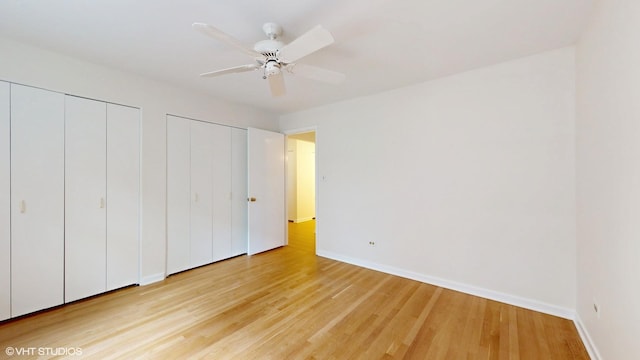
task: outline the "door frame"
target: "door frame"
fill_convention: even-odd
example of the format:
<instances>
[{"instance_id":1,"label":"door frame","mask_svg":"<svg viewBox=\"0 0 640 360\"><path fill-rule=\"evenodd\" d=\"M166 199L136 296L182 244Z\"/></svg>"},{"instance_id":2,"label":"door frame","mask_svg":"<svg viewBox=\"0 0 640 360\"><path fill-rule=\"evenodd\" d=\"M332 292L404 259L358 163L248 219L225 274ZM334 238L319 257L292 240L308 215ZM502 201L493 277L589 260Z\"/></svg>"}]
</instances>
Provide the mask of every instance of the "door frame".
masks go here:
<instances>
[{"instance_id":1,"label":"door frame","mask_svg":"<svg viewBox=\"0 0 640 360\"><path fill-rule=\"evenodd\" d=\"M315 232L316 236L315 253L317 254L318 245L320 240L318 228L319 216L318 210L319 208L319 189L320 185L318 167L318 148L319 138L317 125L286 130L281 132L285 135L285 140L288 140L289 136L303 133L314 132L315 134L315 184L314 191L315 201L314 208L316 223ZM288 189L287 176L285 176L285 205L288 205ZM285 244L288 244L288 224L285 224ZM288 174L289 166L288 156L285 165L285 174ZM289 218L288 206L286 206L286 219L287 223ZM287 152L286 147L284 152Z\"/></svg>"}]
</instances>

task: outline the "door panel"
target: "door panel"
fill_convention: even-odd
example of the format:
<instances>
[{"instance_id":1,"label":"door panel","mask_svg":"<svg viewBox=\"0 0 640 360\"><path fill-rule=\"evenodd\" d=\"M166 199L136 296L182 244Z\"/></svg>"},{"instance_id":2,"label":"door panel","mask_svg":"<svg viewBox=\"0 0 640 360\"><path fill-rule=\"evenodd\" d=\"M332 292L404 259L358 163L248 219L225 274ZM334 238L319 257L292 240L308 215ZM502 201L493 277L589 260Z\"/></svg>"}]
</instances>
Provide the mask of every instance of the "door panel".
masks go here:
<instances>
[{"instance_id":1,"label":"door panel","mask_svg":"<svg viewBox=\"0 0 640 360\"><path fill-rule=\"evenodd\" d=\"M285 202L285 139L283 134L252 128L248 128L248 196L256 200L249 203L248 208L249 235L248 244L248 254L251 255L285 245L285 227L286 223Z\"/></svg>"},{"instance_id":2,"label":"door panel","mask_svg":"<svg viewBox=\"0 0 640 360\"><path fill-rule=\"evenodd\" d=\"M10 125L10 88L9 83L4 82L0 82L0 321L10 318L11 314L11 300L10 288L11 280L10 223Z\"/></svg>"},{"instance_id":3,"label":"door panel","mask_svg":"<svg viewBox=\"0 0 640 360\"><path fill-rule=\"evenodd\" d=\"M12 225L11 230L11 272L12 316L17 316L58 305L63 303L64 279L64 94L11 84L11 187L12 191L11 208Z\"/></svg>"},{"instance_id":4,"label":"door panel","mask_svg":"<svg viewBox=\"0 0 640 360\"><path fill-rule=\"evenodd\" d=\"M213 261L216 261L231 257L231 127L216 125L211 125L212 131L212 136L211 141L213 148L212 155L213 175L212 188L212 196L213 202L212 206L213 222L212 234L213 244Z\"/></svg>"},{"instance_id":5,"label":"door panel","mask_svg":"<svg viewBox=\"0 0 640 360\"><path fill-rule=\"evenodd\" d=\"M107 202L107 277L107 290L111 290L139 282L139 206L140 192L139 188L140 178L140 109L112 104L107 104L107 152L106 156Z\"/></svg>"},{"instance_id":6,"label":"door panel","mask_svg":"<svg viewBox=\"0 0 640 360\"><path fill-rule=\"evenodd\" d=\"M213 151L212 138L212 125L195 121L191 121L191 219L191 267L196 267L213 262L212 247L212 218L213 214L212 199L212 183L213 179L212 168L212 155Z\"/></svg>"},{"instance_id":7,"label":"door panel","mask_svg":"<svg viewBox=\"0 0 640 360\"><path fill-rule=\"evenodd\" d=\"M65 302L73 301L106 291L106 103L70 96L65 96Z\"/></svg>"},{"instance_id":8,"label":"door panel","mask_svg":"<svg viewBox=\"0 0 640 360\"><path fill-rule=\"evenodd\" d=\"M190 171L191 167L190 160L190 120L180 118L172 116L167 116L167 274L173 274L190 268L190 214L191 210Z\"/></svg>"},{"instance_id":9,"label":"door panel","mask_svg":"<svg viewBox=\"0 0 640 360\"><path fill-rule=\"evenodd\" d=\"M232 228L232 256L235 256L247 253L247 238L248 234L247 227L247 208L248 204L247 199L247 130L234 128L232 130L232 152L231 156L232 172L231 176L232 190L232 216L231 220Z\"/></svg>"}]
</instances>

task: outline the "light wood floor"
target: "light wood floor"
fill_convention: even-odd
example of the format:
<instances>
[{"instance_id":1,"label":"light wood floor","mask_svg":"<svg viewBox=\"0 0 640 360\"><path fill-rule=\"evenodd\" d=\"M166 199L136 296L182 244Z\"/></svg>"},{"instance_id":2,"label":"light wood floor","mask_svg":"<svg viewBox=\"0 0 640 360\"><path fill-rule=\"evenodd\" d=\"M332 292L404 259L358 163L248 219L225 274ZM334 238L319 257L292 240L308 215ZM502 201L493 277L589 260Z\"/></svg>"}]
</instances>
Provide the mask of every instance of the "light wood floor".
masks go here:
<instances>
[{"instance_id":1,"label":"light wood floor","mask_svg":"<svg viewBox=\"0 0 640 360\"><path fill-rule=\"evenodd\" d=\"M314 221L289 225L290 246L251 257L243 256L172 276L159 284L128 288L16 320L0 323L0 358L5 358L5 347L72 347L81 349L83 358L108 359L182 359L186 358L233 359L589 359L571 321L314 256Z\"/></svg>"}]
</instances>

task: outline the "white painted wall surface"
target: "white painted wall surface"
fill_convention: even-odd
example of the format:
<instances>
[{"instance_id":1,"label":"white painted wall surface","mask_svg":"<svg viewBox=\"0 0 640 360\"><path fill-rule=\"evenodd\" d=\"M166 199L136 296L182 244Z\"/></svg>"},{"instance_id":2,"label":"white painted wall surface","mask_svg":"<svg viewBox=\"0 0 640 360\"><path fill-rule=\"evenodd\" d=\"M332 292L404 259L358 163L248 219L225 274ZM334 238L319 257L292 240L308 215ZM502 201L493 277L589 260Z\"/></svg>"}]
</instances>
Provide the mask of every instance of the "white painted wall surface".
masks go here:
<instances>
[{"instance_id":1,"label":"white painted wall surface","mask_svg":"<svg viewBox=\"0 0 640 360\"><path fill-rule=\"evenodd\" d=\"M575 79L574 48L565 48L408 87L283 116L279 119L282 130L317 126L318 196L318 253L324 255L462 289L572 318L575 305L575 164L574 123Z\"/></svg>"},{"instance_id":2,"label":"white painted wall surface","mask_svg":"<svg viewBox=\"0 0 640 360\"><path fill-rule=\"evenodd\" d=\"M640 4L637 0L597 1L592 18L577 46L577 106L576 110L577 150L577 311L582 328L591 340L592 357L604 359L640 359L640 309L638 305L640 296L640 179ZM601 310L599 318L594 310L594 300Z\"/></svg>"},{"instance_id":3,"label":"white painted wall surface","mask_svg":"<svg viewBox=\"0 0 640 360\"><path fill-rule=\"evenodd\" d=\"M49 51L14 42L0 37L0 79L80 96L142 108L141 190L142 194L141 205L141 279L143 283L162 279L165 272L166 242L165 230L166 178L166 113L173 114L241 127L249 126L271 130L277 129L277 121L274 115L243 106L224 102L199 93L190 92L177 87L147 79L140 76L110 69Z\"/></svg>"}]
</instances>

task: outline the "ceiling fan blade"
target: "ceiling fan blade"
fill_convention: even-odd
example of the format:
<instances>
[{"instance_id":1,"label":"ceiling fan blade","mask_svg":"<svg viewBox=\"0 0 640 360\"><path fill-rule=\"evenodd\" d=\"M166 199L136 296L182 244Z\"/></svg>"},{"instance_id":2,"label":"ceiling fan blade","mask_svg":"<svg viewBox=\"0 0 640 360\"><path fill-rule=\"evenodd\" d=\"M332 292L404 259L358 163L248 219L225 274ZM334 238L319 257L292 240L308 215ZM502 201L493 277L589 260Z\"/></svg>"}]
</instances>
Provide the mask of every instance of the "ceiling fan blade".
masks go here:
<instances>
[{"instance_id":1,"label":"ceiling fan blade","mask_svg":"<svg viewBox=\"0 0 640 360\"><path fill-rule=\"evenodd\" d=\"M272 96L276 97L284 95L286 91L285 89L284 78L282 72L279 73L274 75L272 75L268 77L270 88L272 95Z\"/></svg>"},{"instance_id":2,"label":"ceiling fan blade","mask_svg":"<svg viewBox=\"0 0 640 360\"><path fill-rule=\"evenodd\" d=\"M238 40L222 31L210 25L202 23L192 23L192 28L206 35L216 39L236 48L252 57L262 57L262 55L254 50L247 47Z\"/></svg>"},{"instance_id":3,"label":"ceiling fan blade","mask_svg":"<svg viewBox=\"0 0 640 360\"><path fill-rule=\"evenodd\" d=\"M346 76L345 74L322 68L314 66L302 64L291 64L286 67L287 71L293 74L305 77L310 79L328 83L333 84L340 84L345 80Z\"/></svg>"},{"instance_id":4,"label":"ceiling fan blade","mask_svg":"<svg viewBox=\"0 0 640 360\"><path fill-rule=\"evenodd\" d=\"M279 60L285 63L291 63L333 43L334 39L330 32L323 28L322 26L318 25L279 50L278 55Z\"/></svg>"},{"instance_id":5,"label":"ceiling fan blade","mask_svg":"<svg viewBox=\"0 0 640 360\"><path fill-rule=\"evenodd\" d=\"M259 69L261 67L255 64L249 64L247 65L243 65L225 69L200 74L201 77L212 77L233 73L237 73L246 72Z\"/></svg>"}]
</instances>

